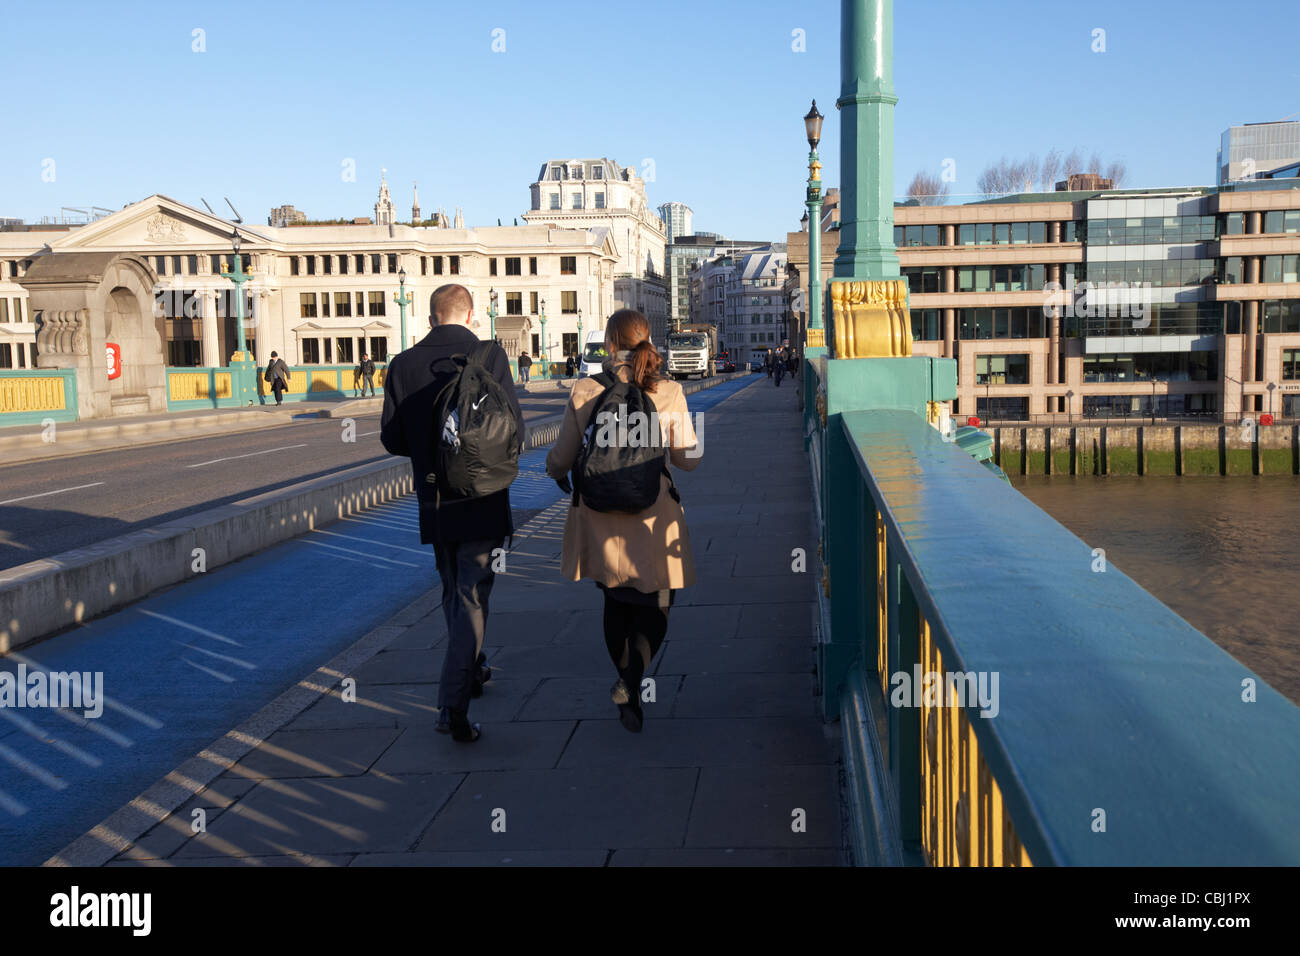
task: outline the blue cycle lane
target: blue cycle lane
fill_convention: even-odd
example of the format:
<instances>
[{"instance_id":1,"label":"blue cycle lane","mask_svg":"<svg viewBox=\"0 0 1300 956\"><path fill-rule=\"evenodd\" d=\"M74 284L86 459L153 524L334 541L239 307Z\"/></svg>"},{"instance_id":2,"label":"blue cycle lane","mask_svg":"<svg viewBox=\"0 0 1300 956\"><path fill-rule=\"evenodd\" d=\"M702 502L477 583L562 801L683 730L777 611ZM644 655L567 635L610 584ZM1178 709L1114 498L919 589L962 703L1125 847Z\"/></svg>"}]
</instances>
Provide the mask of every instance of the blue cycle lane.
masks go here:
<instances>
[{"instance_id":1,"label":"blue cycle lane","mask_svg":"<svg viewBox=\"0 0 1300 956\"><path fill-rule=\"evenodd\" d=\"M158 593L127 608L0 659L0 671L103 674L103 714L87 719L81 710L0 706L0 865L39 865L171 770L253 714L313 670L438 583L432 548L420 545L415 497L408 495ZM524 512L548 507L563 495L544 471L545 448L524 453L511 495L513 507ZM747 376L687 396L692 413L707 411L757 380Z\"/></svg>"}]
</instances>

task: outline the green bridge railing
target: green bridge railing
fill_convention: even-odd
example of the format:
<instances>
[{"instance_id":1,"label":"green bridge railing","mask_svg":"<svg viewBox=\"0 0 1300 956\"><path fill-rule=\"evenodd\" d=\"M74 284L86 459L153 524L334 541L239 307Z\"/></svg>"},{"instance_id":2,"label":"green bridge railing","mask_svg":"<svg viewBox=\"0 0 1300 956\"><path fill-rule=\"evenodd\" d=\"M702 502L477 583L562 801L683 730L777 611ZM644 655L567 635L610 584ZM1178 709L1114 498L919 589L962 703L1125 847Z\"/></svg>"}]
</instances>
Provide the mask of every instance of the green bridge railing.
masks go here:
<instances>
[{"instance_id":1,"label":"green bridge railing","mask_svg":"<svg viewBox=\"0 0 1300 956\"><path fill-rule=\"evenodd\" d=\"M956 865L1193 865L1300 864L1300 710L1139 586L964 450L938 433L914 408L867 400L846 406L835 372L857 362L914 362L910 359L828 361L817 357L805 362L804 418L823 548L818 671L825 713L842 721L855 853L858 863Z\"/></svg>"}]
</instances>

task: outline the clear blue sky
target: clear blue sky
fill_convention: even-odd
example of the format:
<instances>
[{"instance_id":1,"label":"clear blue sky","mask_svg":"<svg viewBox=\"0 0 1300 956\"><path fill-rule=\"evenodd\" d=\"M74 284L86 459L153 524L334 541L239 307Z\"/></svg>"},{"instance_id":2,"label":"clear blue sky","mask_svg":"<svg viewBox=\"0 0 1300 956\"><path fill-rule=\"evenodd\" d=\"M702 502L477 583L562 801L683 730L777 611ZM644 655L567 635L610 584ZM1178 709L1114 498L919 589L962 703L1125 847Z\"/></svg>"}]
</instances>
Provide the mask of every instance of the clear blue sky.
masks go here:
<instances>
[{"instance_id":1,"label":"clear blue sky","mask_svg":"<svg viewBox=\"0 0 1300 956\"><path fill-rule=\"evenodd\" d=\"M197 206L202 195L221 213L228 195L250 223L264 223L271 206L290 202L314 218L370 215L384 166L400 216L409 215L411 180L419 180L422 209L463 207L469 225L508 224L528 207L528 188L545 158L603 156L640 168L653 159L650 202L684 201L695 210L695 228L741 238L776 239L799 226L806 158L801 119L813 95L828 118L821 151L828 185L839 180L838 75L839 4L830 0L762 0L744 3L373 3L53 2L21 5L7 0L4 11L6 94L0 167L0 214L34 221L67 205L117 208L157 191ZM915 170L956 160L955 193L975 192L974 178L991 159L1075 147L1127 163L1129 186L1210 184L1220 131L1237 123L1300 117L1299 7L1294 0L1264 0L1237 6L1203 0L1161 4L1144 0L939 2L896 2L896 192L902 193ZM1106 30L1106 53L1092 52L1094 28ZM806 53L792 52L794 29L806 30ZM205 30L206 53L192 52L194 28ZM505 53L492 52L493 29L505 29ZM355 160L356 182L341 179L346 159ZM41 179L46 159L54 159L54 182Z\"/></svg>"}]
</instances>

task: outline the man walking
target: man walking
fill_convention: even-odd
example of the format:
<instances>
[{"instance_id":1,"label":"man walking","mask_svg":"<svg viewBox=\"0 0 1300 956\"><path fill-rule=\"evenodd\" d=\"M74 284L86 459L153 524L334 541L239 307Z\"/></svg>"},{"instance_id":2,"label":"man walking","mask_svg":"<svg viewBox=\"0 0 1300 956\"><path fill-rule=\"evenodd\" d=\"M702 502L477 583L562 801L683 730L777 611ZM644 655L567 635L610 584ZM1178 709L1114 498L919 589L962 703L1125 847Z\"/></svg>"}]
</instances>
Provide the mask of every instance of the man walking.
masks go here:
<instances>
[{"instance_id":1,"label":"man walking","mask_svg":"<svg viewBox=\"0 0 1300 956\"><path fill-rule=\"evenodd\" d=\"M521 351L518 360L518 366L520 378L520 382L525 384L529 382L529 375L532 359L527 351Z\"/></svg>"},{"instance_id":2,"label":"man walking","mask_svg":"<svg viewBox=\"0 0 1300 956\"><path fill-rule=\"evenodd\" d=\"M267 368L265 375L266 381L270 383L275 396L277 406L282 405L282 393L287 391L289 387L289 369L283 359L279 358L277 352L271 351L271 362Z\"/></svg>"},{"instance_id":3,"label":"man walking","mask_svg":"<svg viewBox=\"0 0 1300 956\"><path fill-rule=\"evenodd\" d=\"M381 424L381 442L390 453L411 458L418 502L421 542L433 545L442 586L442 607L447 626L448 640L439 686L439 730L464 743L478 739L479 727L468 722L468 702L482 690L481 653L488 614L488 601L494 579L493 562L513 528L508 488L479 498L456 497L439 482L428 481L435 467L438 429L434 420L440 391L458 375L459 367L451 356L466 355L482 344L471 330L474 302L462 285L448 284L435 289L430 301L431 333L390 361L385 386L385 401ZM507 396L521 438L525 434L523 415L516 397L506 352L493 342L482 362Z\"/></svg>"},{"instance_id":4,"label":"man walking","mask_svg":"<svg viewBox=\"0 0 1300 956\"><path fill-rule=\"evenodd\" d=\"M368 387L371 398L375 395L373 378L375 373L375 364L368 354L363 352L360 361L360 370L362 381L361 395L364 396Z\"/></svg>"}]
</instances>

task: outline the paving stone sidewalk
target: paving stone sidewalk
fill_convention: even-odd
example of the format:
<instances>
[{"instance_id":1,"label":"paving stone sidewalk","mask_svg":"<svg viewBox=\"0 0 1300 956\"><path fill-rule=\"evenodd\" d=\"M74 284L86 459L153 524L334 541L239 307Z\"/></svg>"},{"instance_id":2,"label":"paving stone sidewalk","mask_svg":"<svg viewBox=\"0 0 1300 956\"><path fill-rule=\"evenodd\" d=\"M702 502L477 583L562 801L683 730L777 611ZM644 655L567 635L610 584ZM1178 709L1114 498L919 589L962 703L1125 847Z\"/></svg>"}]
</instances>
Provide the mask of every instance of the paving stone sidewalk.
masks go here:
<instances>
[{"instance_id":1,"label":"paving stone sidewalk","mask_svg":"<svg viewBox=\"0 0 1300 956\"><path fill-rule=\"evenodd\" d=\"M531 520L494 588L486 647L495 676L470 712L484 726L481 741L465 746L435 732L437 684L445 638L436 586L391 626L392 642L353 672L357 700L345 702L337 685L119 855L110 865L839 865L845 863L837 727L818 718L813 675L814 575L792 572L792 549L816 554L808 466L802 451L795 381L779 388L763 378L703 415L704 461L695 472L678 477L700 578L671 612L667 640L651 669L655 694L639 736L623 729L608 695L615 676L603 646L599 592L592 583L561 582L558 571L566 500ZM197 807L206 812L206 833L194 834L190 822Z\"/></svg>"}]
</instances>

